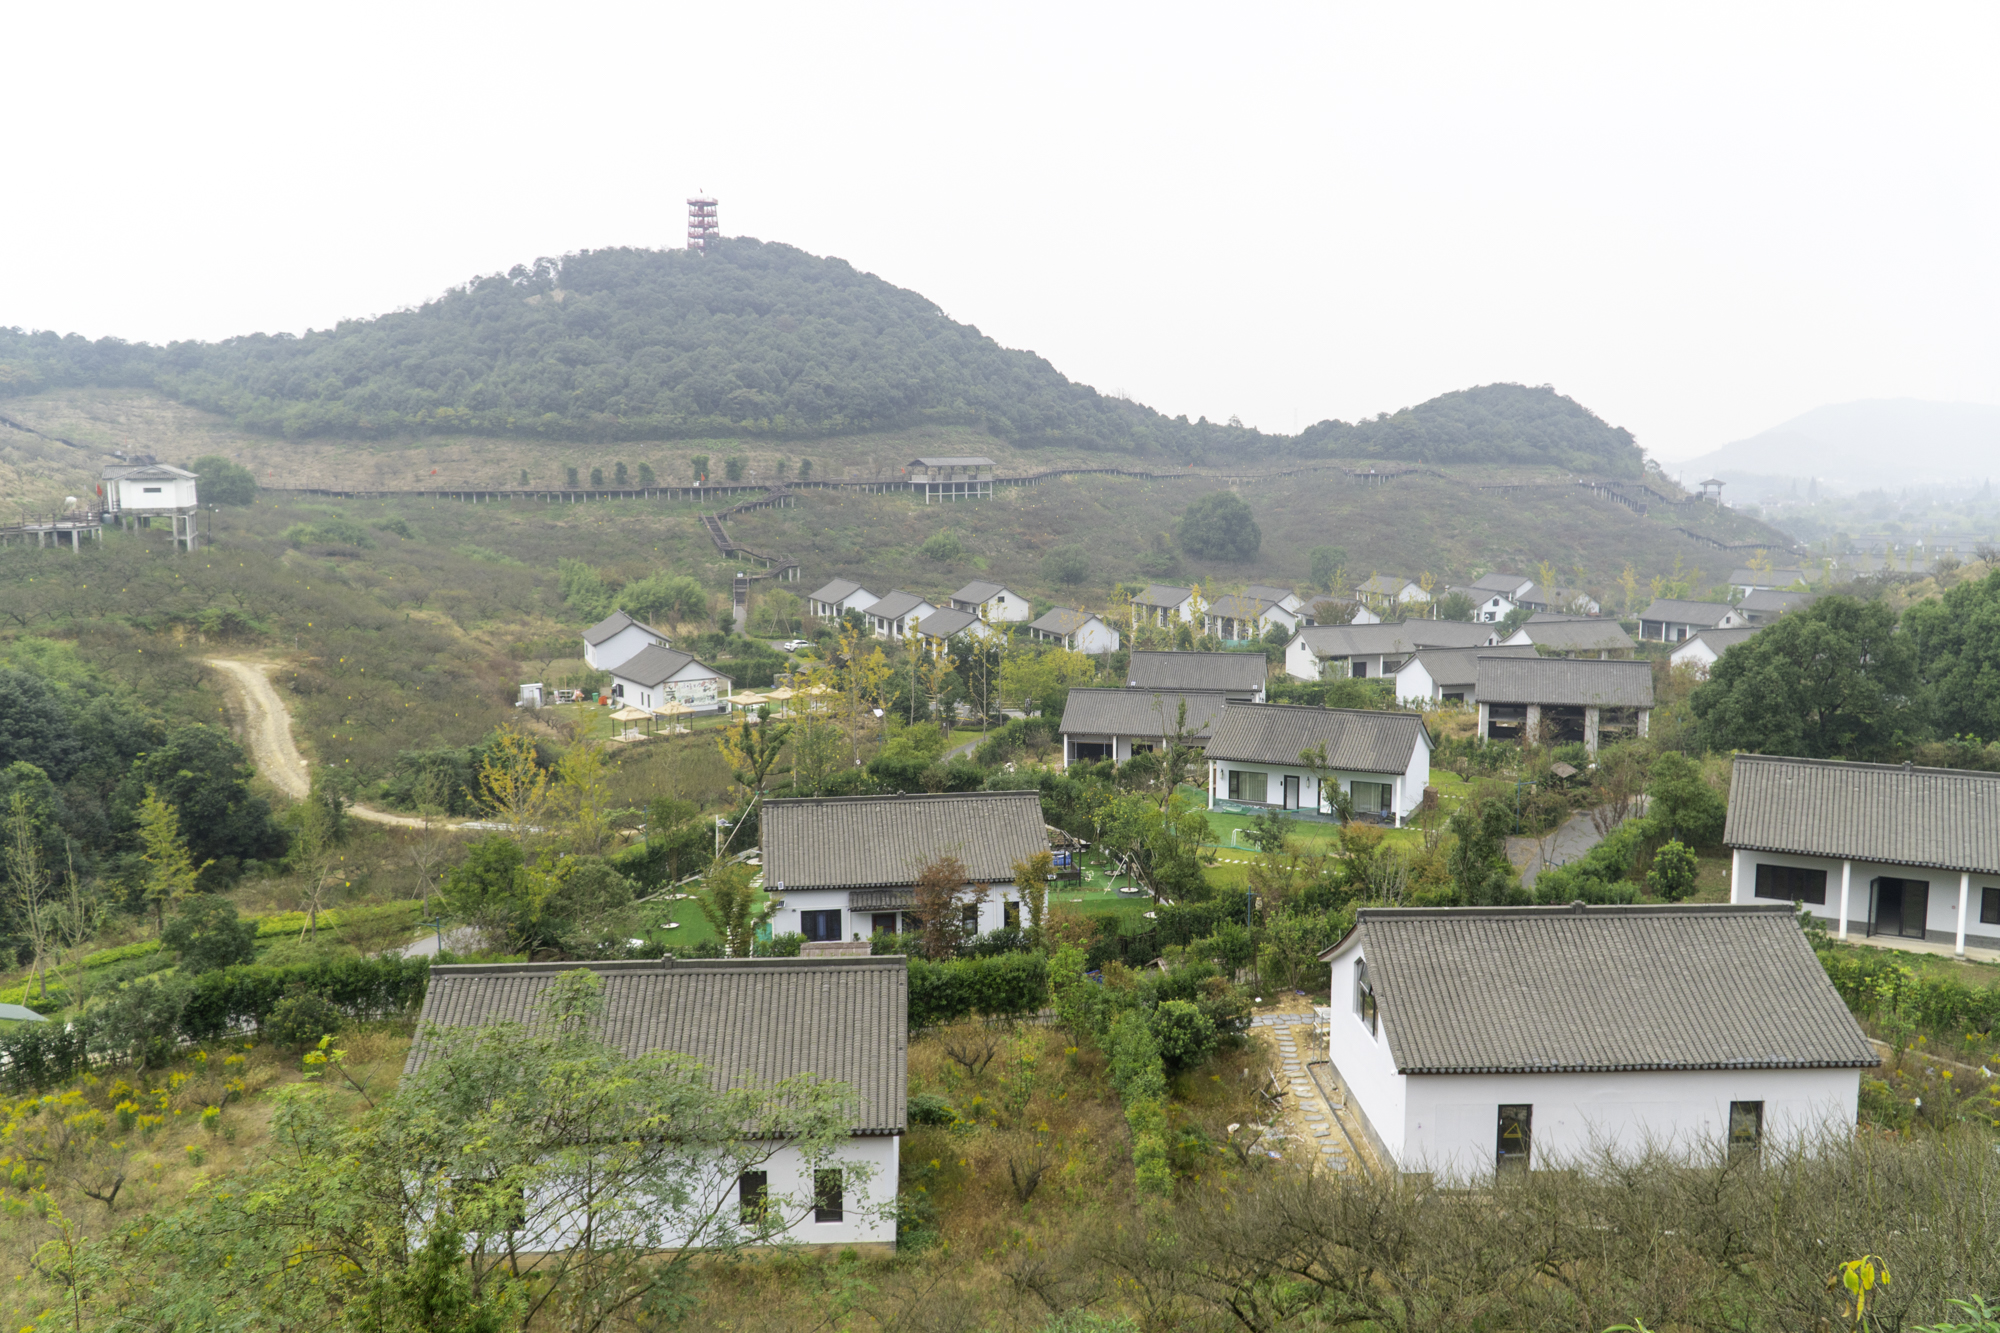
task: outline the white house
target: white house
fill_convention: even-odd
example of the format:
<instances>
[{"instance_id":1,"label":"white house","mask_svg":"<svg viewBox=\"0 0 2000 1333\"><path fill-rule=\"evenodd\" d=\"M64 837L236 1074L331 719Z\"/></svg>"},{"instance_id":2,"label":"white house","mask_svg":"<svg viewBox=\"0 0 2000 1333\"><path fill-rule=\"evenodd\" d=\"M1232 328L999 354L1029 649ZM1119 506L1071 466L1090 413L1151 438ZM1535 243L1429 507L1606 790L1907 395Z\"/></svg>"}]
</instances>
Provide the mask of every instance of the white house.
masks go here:
<instances>
[{"instance_id":1,"label":"white house","mask_svg":"<svg viewBox=\"0 0 2000 1333\"><path fill-rule=\"evenodd\" d=\"M197 540L198 478L193 472L148 460L142 462L104 465L101 475L105 508L118 517L121 526L148 525L157 517L169 519L176 540L192 550Z\"/></svg>"},{"instance_id":2,"label":"white house","mask_svg":"<svg viewBox=\"0 0 2000 1333\"><path fill-rule=\"evenodd\" d=\"M1705 679L1715 662L1730 648L1754 635L1762 627L1756 624L1725 629L1704 630L1685 640L1669 655L1672 666L1692 668L1696 676Z\"/></svg>"},{"instance_id":3,"label":"white house","mask_svg":"<svg viewBox=\"0 0 2000 1333\"><path fill-rule=\"evenodd\" d=\"M917 635L925 639L943 643L958 637L970 637L984 640L993 638L998 632L971 611L955 608L946 608L933 612L918 623L916 630Z\"/></svg>"},{"instance_id":4,"label":"white house","mask_svg":"<svg viewBox=\"0 0 2000 1333\"><path fill-rule=\"evenodd\" d=\"M1734 761L1724 841L1732 850L1731 902L1773 901L1802 904L1842 940L1856 935L1893 948L1911 940L1951 945L1961 957L1967 948L2000 949L2000 773L1857 763L1738 754Z\"/></svg>"},{"instance_id":5,"label":"white house","mask_svg":"<svg viewBox=\"0 0 2000 1333\"><path fill-rule=\"evenodd\" d=\"M949 608L984 616L989 623L1027 620L1031 618L1031 603L1029 599L1004 587L990 582L973 581L952 594Z\"/></svg>"},{"instance_id":6,"label":"white house","mask_svg":"<svg viewBox=\"0 0 2000 1333\"><path fill-rule=\"evenodd\" d=\"M1482 656L1538 656L1534 646L1525 646L1460 649L1420 649L1393 673L1397 700L1406 706L1422 707L1442 703L1477 704L1477 659Z\"/></svg>"},{"instance_id":7,"label":"white house","mask_svg":"<svg viewBox=\"0 0 2000 1333\"><path fill-rule=\"evenodd\" d=\"M1802 590L1796 591L1760 589L1749 592L1737 607L1738 613L1752 625L1767 624L1789 611L1811 605L1819 597L1818 593Z\"/></svg>"},{"instance_id":8,"label":"white house","mask_svg":"<svg viewBox=\"0 0 2000 1333\"><path fill-rule=\"evenodd\" d=\"M898 590L893 591L875 602L864 612L876 637L891 639L902 639L914 636L918 623L940 609L918 595Z\"/></svg>"},{"instance_id":9,"label":"white house","mask_svg":"<svg viewBox=\"0 0 2000 1333\"><path fill-rule=\"evenodd\" d=\"M1119 633L1095 614L1059 607L1049 611L1028 626L1031 637L1060 644L1064 647L1087 654L1098 654L1116 651L1121 643Z\"/></svg>"},{"instance_id":10,"label":"white house","mask_svg":"<svg viewBox=\"0 0 2000 1333\"><path fill-rule=\"evenodd\" d=\"M1356 815L1399 826L1419 808L1428 782L1433 741L1420 716L1415 713L1313 708L1291 705L1228 703L1207 743L1208 809L1243 811L1271 808L1322 815L1332 814L1331 792L1323 791L1319 776L1301 755L1323 749L1331 783L1352 798Z\"/></svg>"},{"instance_id":11,"label":"white house","mask_svg":"<svg viewBox=\"0 0 2000 1333\"><path fill-rule=\"evenodd\" d=\"M1760 590L1780 590L1792 588L1796 585L1809 585L1821 577L1821 571L1796 567L1780 569L1756 570L1746 567L1739 567L1731 572L1728 582L1735 591L1745 596Z\"/></svg>"},{"instance_id":12,"label":"white house","mask_svg":"<svg viewBox=\"0 0 2000 1333\"><path fill-rule=\"evenodd\" d=\"M1392 1171L1429 1174L1442 1184L1476 1185L1509 1171L1573 1167L1601 1148L1631 1158L1655 1148L1692 1154L1746 1152L1853 1128L1861 1074L1880 1062L1784 905L1588 906L1578 903L1557 908L1361 908L1352 931L1323 954L1333 977L1328 1057L1377 1157Z\"/></svg>"},{"instance_id":13,"label":"white house","mask_svg":"<svg viewBox=\"0 0 2000 1333\"><path fill-rule=\"evenodd\" d=\"M611 695L626 704L654 712L663 712L673 703L696 712L727 712L731 680L687 653L656 645L645 648L609 670L612 680Z\"/></svg>"},{"instance_id":14,"label":"white house","mask_svg":"<svg viewBox=\"0 0 2000 1333\"><path fill-rule=\"evenodd\" d=\"M585 661L594 669L607 671L623 663L647 647L670 648L669 639L663 632L636 620L621 609L585 630L583 634Z\"/></svg>"},{"instance_id":15,"label":"white house","mask_svg":"<svg viewBox=\"0 0 2000 1333\"><path fill-rule=\"evenodd\" d=\"M416 1073L453 1031L497 1021L533 1022L545 990L561 973L587 967L600 979L604 1004L600 1034L631 1058L666 1051L693 1058L718 1090L750 1081L767 1086L805 1074L844 1084L855 1096L855 1119L848 1139L827 1159L807 1160L797 1144L778 1138L751 1144L746 1158L712 1174L682 1180L696 1195L682 1215L734 1214L734 1203L770 1205L789 1221L785 1239L805 1246L893 1250L896 1240L895 1203L899 1186L899 1139L907 1130L907 960L901 956L438 965L432 968L417 1028L428 1036L411 1047L404 1075ZM562 1200L525 1199L523 1213L534 1234L522 1247L535 1253L565 1249L578 1239L564 1230ZM667 1245L688 1243L686 1233L664 1239Z\"/></svg>"},{"instance_id":16,"label":"white house","mask_svg":"<svg viewBox=\"0 0 2000 1333\"><path fill-rule=\"evenodd\" d=\"M1506 618L1519 604L1519 595L1525 590L1533 587L1533 581L1525 576L1497 571L1482 576L1467 587L1454 590L1462 592L1474 603L1474 620L1487 623L1496 623Z\"/></svg>"},{"instance_id":17,"label":"white house","mask_svg":"<svg viewBox=\"0 0 2000 1333\"><path fill-rule=\"evenodd\" d=\"M879 599L858 584L844 579L836 579L810 595L808 600L812 615L821 619L837 619L849 610L865 612Z\"/></svg>"},{"instance_id":18,"label":"white house","mask_svg":"<svg viewBox=\"0 0 2000 1333\"><path fill-rule=\"evenodd\" d=\"M1397 614L1407 607L1428 605L1432 598L1420 585L1400 576L1375 575L1356 587L1356 599L1385 614Z\"/></svg>"},{"instance_id":19,"label":"white house","mask_svg":"<svg viewBox=\"0 0 2000 1333\"><path fill-rule=\"evenodd\" d=\"M1514 604L1534 612L1597 617L1602 612L1599 602L1580 589L1544 586L1532 583L1517 593L1513 599Z\"/></svg>"},{"instance_id":20,"label":"white house","mask_svg":"<svg viewBox=\"0 0 2000 1333\"><path fill-rule=\"evenodd\" d=\"M1178 733L1198 746L1205 746L1228 699L1223 693L1103 688L1075 688L1069 693L1060 727L1064 745L1063 766L1078 761L1112 760L1123 764L1139 753L1163 752Z\"/></svg>"},{"instance_id":21,"label":"white house","mask_svg":"<svg viewBox=\"0 0 2000 1333\"><path fill-rule=\"evenodd\" d=\"M1027 790L889 796L770 799L761 808L764 891L780 903L771 928L778 933L799 932L809 941L838 941L920 929L914 888L924 868L946 853L965 864L968 884L986 889L985 900L967 908L966 924L980 933L1022 926L1020 896L1013 883L1013 866L1049 849L1038 792Z\"/></svg>"},{"instance_id":22,"label":"white house","mask_svg":"<svg viewBox=\"0 0 2000 1333\"><path fill-rule=\"evenodd\" d=\"M1294 590L1268 585L1253 585L1246 586L1243 594L1249 598L1276 603L1293 617L1302 617L1305 612L1305 602Z\"/></svg>"},{"instance_id":23,"label":"white house","mask_svg":"<svg viewBox=\"0 0 2000 1333\"><path fill-rule=\"evenodd\" d=\"M1264 702L1268 669L1262 652L1133 651L1128 657L1127 688L1148 691L1219 693L1233 701Z\"/></svg>"},{"instance_id":24,"label":"white house","mask_svg":"<svg viewBox=\"0 0 2000 1333\"><path fill-rule=\"evenodd\" d=\"M1495 636L1493 627L1475 622L1423 620L1419 621L1388 621L1370 624L1302 626L1288 643L1284 654L1286 670L1293 678L1310 681L1349 676L1360 678L1393 674L1414 650L1429 647L1468 648L1490 646Z\"/></svg>"},{"instance_id":25,"label":"white house","mask_svg":"<svg viewBox=\"0 0 2000 1333\"><path fill-rule=\"evenodd\" d=\"M1654 698L1651 661L1489 656L1477 655L1477 735L1483 740L1529 741L1551 745L1582 742L1593 756L1602 744L1647 735Z\"/></svg>"},{"instance_id":26,"label":"white house","mask_svg":"<svg viewBox=\"0 0 2000 1333\"><path fill-rule=\"evenodd\" d=\"M1544 612L1535 612L1511 635L1501 641L1502 646L1531 646L1560 653L1587 653L1632 652L1637 646L1616 621L1597 617Z\"/></svg>"},{"instance_id":27,"label":"white house","mask_svg":"<svg viewBox=\"0 0 2000 1333\"><path fill-rule=\"evenodd\" d=\"M1349 597L1322 596L1310 600L1304 609L1305 624L1334 626L1350 624L1359 625L1381 623L1384 618L1364 604Z\"/></svg>"},{"instance_id":28,"label":"white house","mask_svg":"<svg viewBox=\"0 0 2000 1333\"><path fill-rule=\"evenodd\" d=\"M1217 598L1207 609L1203 617L1202 631L1224 642L1247 642L1260 639L1274 627L1290 631L1297 629L1304 619L1301 613L1288 610L1282 602L1256 596L1228 594Z\"/></svg>"},{"instance_id":29,"label":"white house","mask_svg":"<svg viewBox=\"0 0 2000 1333\"><path fill-rule=\"evenodd\" d=\"M1191 588L1153 584L1131 598L1136 620L1141 623L1149 623L1159 627L1166 627L1176 623L1193 623L1197 601Z\"/></svg>"},{"instance_id":30,"label":"white house","mask_svg":"<svg viewBox=\"0 0 2000 1333\"><path fill-rule=\"evenodd\" d=\"M1749 623L1748 619L1727 603L1700 602L1676 599L1656 599L1640 615L1641 641L1678 643L1704 630L1731 628Z\"/></svg>"}]
</instances>

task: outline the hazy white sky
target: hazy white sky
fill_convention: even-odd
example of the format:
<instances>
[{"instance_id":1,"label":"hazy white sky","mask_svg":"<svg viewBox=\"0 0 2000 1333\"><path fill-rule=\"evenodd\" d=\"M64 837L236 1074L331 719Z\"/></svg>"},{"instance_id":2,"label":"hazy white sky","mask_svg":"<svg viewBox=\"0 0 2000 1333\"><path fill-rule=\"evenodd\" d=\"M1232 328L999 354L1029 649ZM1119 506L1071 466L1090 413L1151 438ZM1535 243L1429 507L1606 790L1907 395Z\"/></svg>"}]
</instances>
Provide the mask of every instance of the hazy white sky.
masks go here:
<instances>
[{"instance_id":1,"label":"hazy white sky","mask_svg":"<svg viewBox=\"0 0 2000 1333\"><path fill-rule=\"evenodd\" d=\"M2000 403L1996 5L1100 5L1009 2L1001 5L17 5L8 18L10 122L0 323L153 340L303 328L416 303L471 275L585 247L683 244L685 196L703 188L720 197L722 228L847 258L1083 381L1177 412L1282 429L1396 409L1449 389L1496 380L1555 384L1669 459L1696 454L1825 402L1897 395Z\"/></svg>"}]
</instances>

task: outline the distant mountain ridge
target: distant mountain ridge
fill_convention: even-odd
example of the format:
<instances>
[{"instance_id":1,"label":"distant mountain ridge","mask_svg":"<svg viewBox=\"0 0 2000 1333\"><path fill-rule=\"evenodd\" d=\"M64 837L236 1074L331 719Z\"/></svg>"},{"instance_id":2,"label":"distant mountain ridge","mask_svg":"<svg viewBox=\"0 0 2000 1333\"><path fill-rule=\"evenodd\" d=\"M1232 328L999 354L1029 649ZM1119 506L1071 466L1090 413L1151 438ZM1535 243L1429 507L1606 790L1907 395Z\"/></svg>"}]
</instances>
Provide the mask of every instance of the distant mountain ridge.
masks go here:
<instances>
[{"instance_id":1,"label":"distant mountain ridge","mask_svg":"<svg viewBox=\"0 0 2000 1333\"><path fill-rule=\"evenodd\" d=\"M73 385L148 386L264 435L348 439L460 434L583 441L733 438L808 439L934 424L973 425L1019 446L1058 445L1182 461L1317 456L1444 462L1546 463L1595 474L1638 475L1641 455L1630 435L1549 388L1498 384L1457 391L1362 423L1323 421L1294 437L1164 414L1072 381L1035 353L1005 348L924 298L840 261L749 238L726 238L709 251L610 249L578 253L474 280L418 307L297 336L256 334L210 343L141 344L0 328L0 398Z\"/></svg>"},{"instance_id":2,"label":"distant mountain ridge","mask_svg":"<svg viewBox=\"0 0 2000 1333\"><path fill-rule=\"evenodd\" d=\"M1675 465L1685 478L1694 479L1712 473L1726 481L1754 478L1813 478L1840 491L1982 481L2000 471L2000 406L1910 399L1878 399L1820 406L1760 433Z\"/></svg>"}]
</instances>

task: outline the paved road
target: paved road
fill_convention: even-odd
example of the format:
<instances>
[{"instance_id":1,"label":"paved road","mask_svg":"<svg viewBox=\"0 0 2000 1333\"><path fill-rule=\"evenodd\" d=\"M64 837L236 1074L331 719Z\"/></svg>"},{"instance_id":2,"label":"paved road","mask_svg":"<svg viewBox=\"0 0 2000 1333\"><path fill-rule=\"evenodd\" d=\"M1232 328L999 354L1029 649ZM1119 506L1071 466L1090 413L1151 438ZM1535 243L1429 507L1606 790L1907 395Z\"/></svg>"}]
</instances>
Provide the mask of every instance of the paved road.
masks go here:
<instances>
[{"instance_id":1,"label":"paved road","mask_svg":"<svg viewBox=\"0 0 2000 1333\"><path fill-rule=\"evenodd\" d=\"M245 727L253 759L259 772L293 799L303 799L310 791L310 765L294 744L288 710L267 676L276 664L234 659L206 659L231 684L244 709ZM349 812L362 820L404 827L422 827L422 820L355 804Z\"/></svg>"},{"instance_id":2,"label":"paved road","mask_svg":"<svg viewBox=\"0 0 2000 1333\"><path fill-rule=\"evenodd\" d=\"M1549 851L1547 865L1556 866L1575 860L1602 840L1592 823L1590 812L1585 811L1571 816L1556 834ZM1533 838L1524 836L1508 838L1508 856L1520 868L1522 885L1531 887L1544 864L1539 843Z\"/></svg>"}]
</instances>

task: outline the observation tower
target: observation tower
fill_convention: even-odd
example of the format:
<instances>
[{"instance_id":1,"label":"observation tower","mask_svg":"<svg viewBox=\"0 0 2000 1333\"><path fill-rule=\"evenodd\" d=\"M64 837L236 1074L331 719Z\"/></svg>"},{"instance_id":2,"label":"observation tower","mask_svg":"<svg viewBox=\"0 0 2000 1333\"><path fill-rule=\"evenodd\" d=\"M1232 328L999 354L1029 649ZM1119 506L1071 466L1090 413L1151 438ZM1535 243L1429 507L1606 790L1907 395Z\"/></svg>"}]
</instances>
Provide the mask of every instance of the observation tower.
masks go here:
<instances>
[{"instance_id":1,"label":"observation tower","mask_svg":"<svg viewBox=\"0 0 2000 1333\"><path fill-rule=\"evenodd\" d=\"M712 197L693 197L688 199L688 249L701 250L708 248L720 235L717 220L717 200Z\"/></svg>"}]
</instances>

